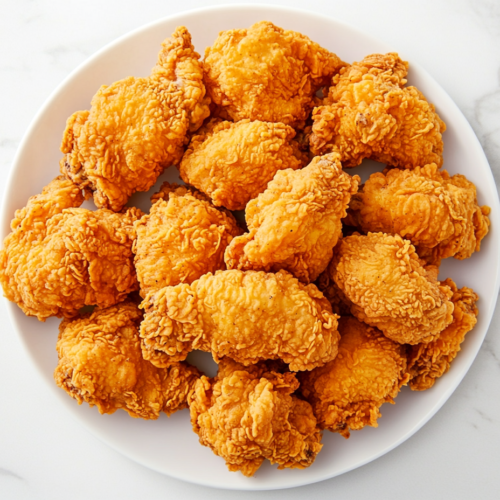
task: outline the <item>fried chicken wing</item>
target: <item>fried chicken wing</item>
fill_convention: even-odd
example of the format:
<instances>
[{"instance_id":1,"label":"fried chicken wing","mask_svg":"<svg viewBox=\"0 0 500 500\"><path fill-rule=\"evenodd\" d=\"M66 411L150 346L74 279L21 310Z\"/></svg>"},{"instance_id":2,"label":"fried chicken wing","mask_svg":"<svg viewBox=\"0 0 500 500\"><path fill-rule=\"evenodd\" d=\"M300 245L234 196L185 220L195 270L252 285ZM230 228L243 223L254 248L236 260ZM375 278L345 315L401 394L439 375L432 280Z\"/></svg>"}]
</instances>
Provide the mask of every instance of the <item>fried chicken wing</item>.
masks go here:
<instances>
[{"instance_id":1,"label":"fried chicken wing","mask_svg":"<svg viewBox=\"0 0 500 500\"><path fill-rule=\"evenodd\" d=\"M408 378L405 347L386 338L380 331L361 322L351 316L339 319L339 331L341 336L338 356L331 362L310 372L306 372L299 375L301 393L311 403L320 428L339 433L347 439L350 435L350 430L359 430L368 425L374 427L378 426L377 419L381 417L380 408L383 403L393 403L402 385L406 385Z\"/></svg>"},{"instance_id":2,"label":"fried chicken wing","mask_svg":"<svg viewBox=\"0 0 500 500\"><path fill-rule=\"evenodd\" d=\"M167 366L173 362L184 360L189 352L195 349L211 352L216 361L226 356L245 365L268 359L280 359L290 364L290 370L309 370L325 363L336 357L338 339L337 316L331 313L331 306L314 285L303 285L287 272L281 271L275 274L261 272L230 270L207 274L192 283L164 288L147 296L142 305L146 313L140 330L144 357L157 366Z\"/></svg>"},{"instance_id":3,"label":"fried chicken wing","mask_svg":"<svg viewBox=\"0 0 500 500\"><path fill-rule=\"evenodd\" d=\"M154 203L149 214L144 216L134 224L137 235L133 248L138 279L141 287L141 294L144 298L149 292L156 291L166 286L173 286L182 283L190 283L207 273L226 268L224 261L224 252L233 237L243 233L230 212L223 212L215 208L204 195L187 187L174 184L164 183L160 192L153 196Z\"/></svg>"},{"instance_id":4,"label":"fried chicken wing","mask_svg":"<svg viewBox=\"0 0 500 500\"><path fill-rule=\"evenodd\" d=\"M129 292L139 289L133 262L132 246L134 238L133 223L142 216L142 211L132 207L121 213L115 213L106 209L92 211L78 207L84 200L80 189L60 175L46 186L41 194L30 198L25 208L17 211L11 225L12 231L5 239L3 249L0 253L0 280L6 297L18 305L28 316L36 316L42 321L51 316L74 316L84 305L97 305L101 307L108 307L124 300Z\"/></svg>"},{"instance_id":5,"label":"fried chicken wing","mask_svg":"<svg viewBox=\"0 0 500 500\"><path fill-rule=\"evenodd\" d=\"M313 132L310 138L311 149L317 155L332 151L339 151L343 167L354 167L360 164L365 157L393 166L408 168L434 163L441 167L443 150L442 133L447 128L437 114L433 105L428 103L422 93L414 87L405 87L408 68L408 63L401 60L396 53L369 55L361 61L342 69L334 78L324 105L315 109L313 113Z\"/></svg>"},{"instance_id":6,"label":"fried chicken wing","mask_svg":"<svg viewBox=\"0 0 500 500\"><path fill-rule=\"evenodd\" d=\"M201 374L196 368L185 363L177 363L165 369L157 368L142 358L138 330L143 314L134 303L128 301L106 309L97 309L74 320L65 319L61 324L57 347L59 362L54 374L55 382L80 404L87 402L91 407L96 406L101 414L114 412L118 409L125 409L134 418L157 419L162 411L168 414L187 407L187 396Z\"/></svg>"},{"instance_id":7,"label":"fried chicken wing","mask_svg":"<svg viewBox=\"0 0 500 500\"><path fill-rule=\"evenodd\" d=\"M453 294L448 286L437 281L437 269L433 266L429 269L424 268L412 244L398 235L393 236L380 233L369 233L365 236L353 235L342 239L336 248L332 264L329 268L336 284L350 303L351 312L357 319L380 329L388 338L400 343L415 344L432 341L451 323L454 306L450 299Z\"/></svg>"},{"instance_id":8,"label":"fried chicken wing","mask_svg":"<svg viewBox=\"0 0 500 500\"><path fill-rule=\"evenodd\" d=\"M322 447L320 443L321 433L316 424L316 420L309 403L298 398L292 394L299 386L294 373L287 372L283 374L270 370L265 362L246 367L228 359L220 361L218 376L211 380L204 376L197 382L189 402L193 429L199 436L201 445L210 447L215 454L222 457L230 471L240 471L246 476L253 476L265 459L278 464L280 469L289 468L306 468L312 464Z\"/></svg>"},{"instance_id":9,"label":"fried chicken wing","mask_svg":"<svg viewBox=\"0 0 500 500\"><path fill-rule=\"evenodd\" d=\"M277 171L290 168L296 170L307 163L308 156L301 151L297 142L293 140L295 132L292 128L281 123L242 120L236 123L226 122L212 123L205 133L194 136L180 164L180 175L185 182L191 184L209 196L216 206L223 206L230 210L243 210L249 201L265 190Z\"/></svg>"},{"instance_id":10,"label":"fried chicken wing","mask_svg":"<svg viewBox=\"0 0 500 500\"><path fill-rule=\"evenodd\" d=\"M255 24L248 29L238 29L221 32L212 47L206 49L204 62L205 82L209 95L219 108L218 114L234 121L245 119L279 122L298 128L303 127L308 114L315 104L315 92L329 83L333 75L346 65L335 55L300 33L284 30L267 21L263 21Z\"/></svg>"},{"instance_id":11,"label":"fried chicken wing","mask_svg":"<svg viewBox=\"0 0 500 500\"><path fill-rule=\"evenodd\" d=\"M409 384L411 389L415 391L420 391L428 389L433 386L436 380L449 370L451 363L455 358L460 350L460 346L464 339L466 334L473 329L477 321L478 310L476 304L478 297L471 288L465 287L458 289L456 285L450 278L443 282L450 287L453 293L452 302L454 303L453 322L444 330L439 335L434 341L426 344L418 344L411 347L408 357L408 364L411 377Z\"/></svg>"},{"instance_id":12,"label":"fried chicken wing","mask_svg":"<svg viewBox=\"0 0 500 500\"><path fill-rule=\"evenodd\" d=\"M360 179L357 175L353 177L343 172L338 154L331 154L316 158L306 167L298 171L288 170L278 172L265 191L247 205L246 220L250 232L234 239L226 251L225 260L229 269L276 271L282 269L289 271L306 284L315 280L326 267L332 256L333 248L341 234L341 220L345 215L351 195L355 193Z\"/></svg>"},{"instance_id":13,"label":"fried chicken wing","mask_svg":"<svg viewBox=\"0 0 500 500\"><path fill-rule=\"evenodd\" d=\"M109 86L102 86L92 100L90 111L78 111L68 119L61 146L61 150L65 155L61 161L61 172L80 187L93 191L95 204L99 207L120 211L134 192L149 190L164 169L180 161L189 131L195 131L209 114L209 99L205 97L202 66L191 42L191 36L185 27L178 27L171 38L165 40L156 65L148 78L130 77L116 82Z\"/></svg>"}]
</instances>

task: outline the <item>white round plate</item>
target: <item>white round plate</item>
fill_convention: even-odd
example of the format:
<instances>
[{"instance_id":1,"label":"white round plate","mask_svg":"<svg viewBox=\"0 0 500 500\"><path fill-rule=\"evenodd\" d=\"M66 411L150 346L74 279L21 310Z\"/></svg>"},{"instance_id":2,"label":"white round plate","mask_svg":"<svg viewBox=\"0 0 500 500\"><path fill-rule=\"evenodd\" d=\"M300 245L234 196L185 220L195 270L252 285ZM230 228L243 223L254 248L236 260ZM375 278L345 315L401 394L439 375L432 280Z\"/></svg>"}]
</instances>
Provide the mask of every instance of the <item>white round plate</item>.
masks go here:
<instances>
[{"instance_id":1,"label":"white round plate","mask_svg":"<svg viewBox=\"0 0 500 500\"><path fill-rule=\"evenodd\" d=\"M304 470L280 470L266 463L252 479L227 471L223 460L198 443L198 437L191 429L188 409L167 418L164 414L157 422L130 418L124 411L104 416L86 405L80 406L53 382L52 374L57 362L55 347L59 319L51 318L45 323L26 317L16 305L8 303L11 320L40 375L72 415L101 440L130 458L152 469L186 481L221 488L257 490L294 487L330 478L365 464L386 453L407 439L428 421L452 394L472 363L481 345L493 314L499 286L499 202L494 180L485 156L469 124L448 95L425 71L410 61L409 83L417 86L435 106L448 128L444 135L444 166L451 174L462 173L476 184L479 203L490 205L492 229L482 245L481 251L466 261L449 259L442 264L441 277L453 277L459 286L470 285L479 295L479 320L474 330L468 335L461 351L448 373L429 390L421 393L403 390L393 405L384 405L378 428L368 428L354 432L348 440L326 431L323 438L324 447L311 467ZM248 27L257 21L268 20L284 28L301 32L350 63L371 53L397 51L397 47L390 47L356 29L324 16L302 11L277 7L253 5L249 6L223 6L193 11L166 18L130 33L104 48L73 72L51 96L35 118L22 142L15 160L3 202L2 222L3 238L9 231L9 225L15 210L25 205L28 197L37 193L58 173L59 147L66 120L74 111L89 108L91 98L100 86L130 76L147 76L155 61L162 41L180 25L185 25L192 35L195 47L201 55L222 30ZM148 209L148 195L135 195L132 202ZM176 169L171 168L160 179L176 179ZM358 173L363 166L350 172Z\"/></svg>"}]
</instances>

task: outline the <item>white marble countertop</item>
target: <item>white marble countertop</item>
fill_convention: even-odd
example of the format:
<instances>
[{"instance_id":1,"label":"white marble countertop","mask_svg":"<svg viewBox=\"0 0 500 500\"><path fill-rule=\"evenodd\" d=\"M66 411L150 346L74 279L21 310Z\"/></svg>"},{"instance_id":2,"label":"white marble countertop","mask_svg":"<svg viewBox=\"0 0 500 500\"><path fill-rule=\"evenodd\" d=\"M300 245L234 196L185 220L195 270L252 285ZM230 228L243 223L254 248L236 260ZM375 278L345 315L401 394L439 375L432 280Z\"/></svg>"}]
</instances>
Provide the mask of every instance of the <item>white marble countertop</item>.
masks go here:
<instances>
[{"instance_id":1,"label":"white marble countertop","mask_svg":"<svg viewBox=\"0 0 500 500\"><path fill-rule=\"evenodd\" d=\"M123 457L96 439L64 412L37 376L10 324L3 303L0 308L0 499L174 498L179 496L188 499L272 498L298 499L304 497L362 499L480 498L484 500L498 498L500 486L500 311L498 307L487 337L472 367L457 390L435 417L414 436L395 450L374 462L337 478L292 490L252 493L215 490L181 482L151 471ZM422 0L415 2L396 0L310 0L306 3L289 0L268 3L285 4L320 12L356 26L385 41L397 49L403 58L421 63L454 99L472 125L484 148L498 184L500 180L500 2L496 0ZM77 66L94 52L117 37L141 25L180 11L213 4L202 0L140 0L0 0L0 192L4 192L6 179L17 147L35 113L55 87Z\"/></svg>"}]
</instances>

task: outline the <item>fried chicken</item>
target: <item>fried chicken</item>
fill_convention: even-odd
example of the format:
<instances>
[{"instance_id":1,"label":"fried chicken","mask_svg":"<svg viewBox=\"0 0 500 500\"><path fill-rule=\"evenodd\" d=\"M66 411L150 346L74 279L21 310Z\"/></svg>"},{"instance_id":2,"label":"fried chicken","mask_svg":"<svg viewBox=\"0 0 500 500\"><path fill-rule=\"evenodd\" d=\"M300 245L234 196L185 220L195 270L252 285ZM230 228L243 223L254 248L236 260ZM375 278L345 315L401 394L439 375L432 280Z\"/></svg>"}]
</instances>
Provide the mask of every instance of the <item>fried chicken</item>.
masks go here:
<instances>
[{"instance_id":1,"label":"fried chicken","mask_svg":"<svg viewBox=\"0 0 500 500\"><path fill-rule=\"evenodd\" d=\"M428 389L433 386L436 380L449 370L451 363L455 358L460 350L460 345L469 331L473 329L477 321L478 310L475 304L478 299L477 294L472 289L465 287L458 289L456 285L450 278L444 282L453 290L452 302L454 303L453 322L432 342L425 344L418 344L411 347L408 357L408 363L411 379L409 384L411 389L415 391L420 391Z\"/></svg>"},{"instance_id":2,"label":"fried chicken","mask_svg":"<svg viewBox=\"0 0 500 500\"><path fill-rule=\"evenodd\" d=\"M284 30L267 21L263 21L255 24L248 29L237 29L221 32L212 47L206 48L204 63L206 88L209 95L219 108L216 114L234 121L245 119L279 122L298 128L303 127L311 109L315 104L315 93L322 87L329 84L332 78L345 64L335 55L300 33Z\"/></svg>"},{"instance_id":3,"label":"fried chicken","mask_svg":"<svg viewBox=\"0 0 500 500\"><path fill-rule=\"evenodd\" d=\"M320 443L321 433L317 426L310 404L292 395L299 385L294 374L289 372L282 374L268 368L265 362L246 367L228 359L224 359L220 362L218 376L211 380L204 376L197 381L189 402L193 429L199 436L201 445L210 447L215 454L222 457L230 471L240 471L246 476L253 476L265 459L278 464L280 469L289 468L305 468L311 466L322 447Z\"/></svg>"},{"instance_id":4,"label":"fried chicken","mask_svg":"<svg viewBox=\"0 0 500 500\"><path fill-rule=\"evenodd\" d=\"M341 220L345 215L351 195L355 193L360 179L357 175L353 177L343 172L338 154L331 154L321 157L315 157L308 166L298 171L288 170L278 172L265 191L247 205L246 220L250 232L234 239L226 251L225 260L229 269L277 271L284 268L306 284L315 280L326 267L331 259L334 247L342 233Z\"/></svg>"},{"instance_id":5,"label":"fried chicken","mask_svg":"<svg viewBox=\"0 0 500 500\"><path fill-rule=\"evenodd\" d=\"M143 78L128 77L109 86L102 86L92 100L90 111L77 111L68 119L61 146L61 150L65 155L61 161L61 172L80 187L93 191L95 204L99 207L120 211L135 191L148 191L165 168L178 163L182 156L188 132L196 130L209 114L209 99L205 97L202 66L191 42L191 36L185 27L178 27L171 38L165 40L156 65L149 77Z\"/></svg>"},{"instance_id":6,"label":"fried chicken","mask_svg":"<svg viewBox=\"0 0 500 500\"><path fill-rule=\"evenodd\" d=\"M157 419L162 411L168 414L187 407L188 394L201 374L196 368L184 363L177 363L165 369L157 368L142 358L138 331L143 313L130 301L105 309L97 309L74 320L65 319L61 324L57 347L59 362L54 374L55 382L80 404L87 402L91 407L96 406L101 414L112 413L121 408L134 418Z\"/></svg>"},{"instance_id":7,"label":"fried chicken","mask_svg":"<svg viewBox=\"0 0 500 500\"><path fill-rule=\"evenodd\" d=\"M307 163L308 156L300 150L298 143L292 140L296 133L292 128L281 123L242 120L236 123L226 122L213 122L203 134L194 136L180 164L180 175L185 182L191 184L209 196L216 206L222 206L230 210L244 210L249 201L265 190L277 171L290 168L296 170Z\"/></svg>"},{"instance_id":8,"label":"fried chicken","mask_svg":"<svg viewBox=\"0 0 500 500\"><path fill-rule=\"evenodd\" d=\"M124 300L129 292L139 289L133 262L132 246L134 238L133 223L143 215L139 209L130 208L122 213L115 213L106 209L92 211L78 207L84 200L80 189L60 175L43 189L42 194L30 198L25 208L17 211L11 224L12 232L5 238L3 249L0 253L0 280L6 297L17 304L29 316L36 316L42 321L51 316L74 316L84 305L97 305L101 307L108 307Z\"/></svg>"},{"instance_id":9,"label":"fried chicken","mask_svg":"<svg viewBox=\"0 0 500 500\"><path fill-rule=\"evenodd\" d=\"M408 381L405 347L388 339L377 329L360 322L351 316L339 319L339 331L341 335L338 356L331 362L310 372L306 372L299 375L301 393L311 403L320 428L339 433L347 439L350 435L350 430L359 430L368 425L374 427L378 426L377 419L381 417L380 408L383 403L393 403L402 385L406 385Z\"/></svg>"},{"instance_id":10,"label":"fried chicken","mask_svg":"<svg viewBox=\"0 0 500 500\"><path fill-rule=\"evenodd\" d=\"M331 313L331 306L314 285L305 286L284 270L274 274L261 272L230 270L206 274L191 284L183 284L173 287L166 287L147 296L142 305L146 313L140 330L144 357L157 366L162 367L185 359L189 352L195 349L211 352L216 361L226 356L245 365L268 359L280 359L289 364L292 371L309 370L326 363L336 356L338 339L337 316Z\"/></svg>"},{"instance_id":11,"label":"fried chicken","mask_svg":"<svg viewBox=\"0 0 500 500\"><path fill-rule=\"evenodd\" d=\"M318 288L329 302L332 307L332 312L340 316L347 316L351 315L350 309L351 303L345 296L336 284L332 277L336 264L333 258L328 267L321 273L316 282Z\"/></svg>"},{"instance_id":12,"label":"fried chicken","mask_svg":"<svg viewBox=\"0 0 500 500\"><path fill-rule=\"evenodd\" d=\"M448 285L437 282L437 269L433 266L429 269L424 268L412 244L398 235L393 236L380 233L369 233L365 236L353 235L342 239L337 247L329 270L336 284L350 303L351 312L357 319L380 329L388 338L400 343L415 344L432 341L451 323L454 306L451 300L452 293Z\"/></svg>"},{"instance_id":13,"label":"fried chicken","mask_svg":"<svg viewBox=\"0 0 500 500\"><path fill-rule=\"evenodd\" d=\"M311 149L317 155L332 151L339 151L343 167L354 167L360 164L365 157L393 166L408 168L434 163L441 167L443 150L442 133L447 128L435 111L434 106L428 103L422 93L414 87L405 87L408 68L408 63L401 60L396 53L370 55L348 67L341 69L339 75L335 76L324 104L313 111L313 132L310 138Z\"/></svg>"},{"instance_id":14,"label":"fried chicken","mask_svg":"<svg viewBox=\"0 0 500 500\"><path fill-rule=\"evenodd\" d=\"M439 265L441 259L453 256L458 259L469 258L475 250L479 252L481 241L489 231L489 206L478 207L475 186L462 175L451 176L445 171L439 171L436 163L412 170L393 169L372 174L358 193L354 195L349 206L348 215L344 222L358 227L364 232L380 232L396 234L411 241L416 248L419 256L429 262Z\"/></svg>"},{"instance_id":15,"label":"fried chicken","mask_svg":"<svg viewBox=\"0 0 500 500\"><path fill-rule=\"evenodd\" d=\"M204 195L188 187L175 184L164 183L159 193L152 196L154 202L149 215L144 216L134 224L137 235L133 248L138 279L141 287L141 294L144 298L147 293L157 291L166 286L173 286L182 283L190 283L207 273L226 268L224 261L224 252L233 237L243 233L230 212L223 212L215 208Z\"/></svg>"}]
</instances>

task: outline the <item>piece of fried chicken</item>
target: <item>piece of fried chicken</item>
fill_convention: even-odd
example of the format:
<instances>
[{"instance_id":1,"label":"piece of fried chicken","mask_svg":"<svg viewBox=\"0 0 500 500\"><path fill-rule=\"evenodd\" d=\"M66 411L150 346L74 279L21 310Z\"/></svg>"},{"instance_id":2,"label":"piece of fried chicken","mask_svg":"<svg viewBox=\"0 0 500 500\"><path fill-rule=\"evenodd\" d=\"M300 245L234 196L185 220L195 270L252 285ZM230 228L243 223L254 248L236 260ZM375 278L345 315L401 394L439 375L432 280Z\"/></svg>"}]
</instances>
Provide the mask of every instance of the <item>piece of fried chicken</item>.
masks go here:
<instances>
[{"instance_id":1,"label":"piece of fried chicken","mask_svg":"<svg viewBox=\"0 0 500 500\"><path fill-rule=\"evenodd\" d=\"M341 336L338 355L333 361L312 371L299 374L300 392L311 403L320 428L339 433L347 439L350 435L350 430L359 430L366 426L378 427L377 419L381 417L380 408L383 403L393 403L402 386L408 382L409 376L407 369L405 346L394 342L387 338L377 329L362 323L352 316L346 316L339 319L339 331Z\"/></svg>"},{"instance_id":2,"label":"piece of fried chicken","mask_svg":"<svg viewBox=\"0 0 500 500\"><path fill-rule=\"evenodd\" d=\"M481 241L489 231L489 207L478 205L475 186L462 175L450 176L447 171L439 171L435 163L411 170L392 169L372 174L369 179L353 197L349 206L348 215L344 222L357 227L364 232L380 232L397 234L411 241L420 257L431 263L439 265L440 260L452 256L457 259L469 258L475 250L479 252Z\"/></svg>"},{"instance_id":3,"label":"piece of fried chicken","mask_svg":"<svg viewBox=\"0 0 500 500\"><path fill-rule=\"evenodd\" d=\"M340 74L334 77L329 93L322 106L315 109L313 113L313 132L310 138L311 149L317 155L332 151L339 151L343 167L354 167L360 164L365 157L393 166L408 168L434 163L441 167L443 147L442 134L446 128L444 123L436 113L435 109L415 87L405 87L408 68L408 63L401 60L396 53L369 55L361 61L340 70Z\"/></svg>"},{"instance_id":4,"label":"piece of fried chicken","mask_svg":"<svg viewBox=\"0 0 500 500\"><path fill-rule=\"evenodd\" d=\"M467 333L473 329L477 321L478 310L476 306L478 296L472 289L465 287L459 289L450 278L444 282L450 287L453 293L452 301L454 304L453 321L446 329L442 331L436 339L430 343L411 346L408 356L408 363L411 379L409 383L411 390L420 391L428 389L433 386L436 380L449 370L451 363L455 358L460 350L460 345L463 341Z\"/></svg>"},{"instance_id":5,"label":"piece of fried chicken","mask_svg":"<svg viewBox=\"0 0 500 500\"><path fill-rule=\"evenodd\" d=\"M215 208L204 195L191 188L167 183L162 184L161 190L152 197L153 204L150 212L134 224L137 236L133 248L135 255L135 266L143 297L166 286L173 286L183 283L191 283L205 274L226 268L224 261L224 251L232 239L243 232L230 212L223 212Z\"/></svg>"},{"instance_id":6,"label":"piece of fried chicken","mask_svg":"<svg viewBox=\"0 0 500 500\"><path fill-rule=\"evenodd\" d=\"M115 213L106 209L94 211L78 208L84 200L80 188L60 175L43 189L42 193L29 199L26 207L17 211L11 225L12 231L4 240L3 249L0 253L0 282L6 297L17 304L27 316L35 316L42 321L51 316L73 317L83 306L90 305L108 307L124 300L129 292L139 289L133 262L132 246L135 234L133 225L143 214L138 208L130 208L121 213Z\"/></svg>"},{"instance_id":7,"label":"piece of fried chicken","mask_svg":"<svg viewBox=\"0 0 500 500\"><path fill-rule=\"evenodd\" d=\"M204 61L205 83L209 95L218 107L216 114L234 121L245 119L279 122L301 129L315 103L315 93L322 87L329 84L332 78L345 64L337 56L298 32L284 30L267 21L263 21L255 24L248 29L236 29L221 32L212 47L206 48Z\"/></svg>"},{"instance_id":8,"label":"piece of fried chicken","mask_svg":"<svg viewBox=\"0 0 500 500\"><path fill-rule=\"evenodd\" d=\"M301 281L307 283L314 281L327 266L332 257L333 249L342 231L341 220L345 215L350 198L356 191L360 180L358 176L353 177L343 172L337 152L320 157L315 157L307 167L296 171L290 169L278 172L265 191L247 205L246 218L249 232L233 240L226 251L225 260L229 269L276 271L282 269L289 271Z\"/></svg>"},{"instance_id":9,"label":"piece of fried chicken","mask_svg":"<svg viewBox=\"0 0 500 500\"><path fill-rule=\"evenodd\" d=\"M320 443L321 433L316 424L316 420L310 404L298 398L292 394L299 386L294 373L280 373L275 371L264 362L246 367L226 358L220 362L218 374L213 380L204 376L198 380L190 396L189 403L193 429L199 436L201 445L210 447L215 454L222 457L230 471L240 471L246 476L253 476L265 459L278 464L280 469L289 468L305 468L311 466L322 447Z\"/></svg>"},{"instance_id":10,"label":"piece of fried chicken","mask_svg":"<svg viewBox=\"0 0 500 500\"><path fill-rule=\"evenodd\" d=\"M61 150L65 155L61 161L61 172L80 187L93 191L95 204L99 207L120 211L135 191L148 191L165 168L178 163L182 156L188 132L196 130L209 114L209 99L205 97L202 63L191 42L191 36L185 27L178 27L171 38L165 40L156 65L149 77L143 78L130 77L116 82L109 86L103 85L92 99L90 111L78 111L68 119L61 146Z\"/></svg>"},{"instance_id":11,"label":"piece of fried chicken","mask_svg":"<svg viewBox=\"0 0 500 500\"><path fill-rule=\"evenodd\" d=\"M194 186L209 196L216 206L222 206L230 210L244 210L248 202L265 190L277 171L287 169L296 170L308 163L308 155L300 150L299 144L293 140L295 132L292 128L281 123L243 120L235 123L225 121L221 122L213 121L203 133L194 136L180 164L180 175L185 182Z\"/></svg>"},{"instance_id":12,"label":"piece of fried chicken","mask_svg":"<svg viewBox=\"0 0 500 500\"><path fill-rule=\"evenodd\" d=\"M201 374L196 368L185 363L177 363L165 369L157 368L142 358L138 329L142 318L142 313L134 303L128 301L105 309L97 309L74 320L65 319L61 324L57 348L59 362L54 374L55 382L80 404L87 402L91 407L96 406L101 414L114 412L118 409L125 409L134 418L157 419L162 411L168 414L187 407L187 396Z\"/></svg>"},{"instance_id":13,"label":"piece of fried chicken","mask_svg":"<svg viewBox=\"0 0 500 500\"><path fill-rule=\"evenodd\" d=\"M163 367L186 358L189 352L196 349L212 353L216 361L226 356L245 365L251 365L261 360L280 359L290 364L290 371L310 370L331 360L336 356L338 339L337 316L332 314L330 305L314 285L304 286L290 274L284 271L274 274L265 272L229 270L206 274L191 284L183 284L173 287L166 287L147 296L142 305L145 310L145 317L140 330L144 357L157 366Z\"/></svg>"},{"instance_id":14,"label":"piece of fried chicken","mask_svg":"<svg viewBox=\"0 0 500 500\"><path fill-rule=\"evenodd\" d=\"M410 241L405 240L398 235L389 235L381 233L369 233L365 236L355 234L342 239L337 246L329 270L334 281L350 304L351 313L359 320L378 328L389 338L400 343L416 344L433 340L452 322L454 305L451 301L452 292L448 286L437 281L437 267L431 266L427 270L423 265Z\"/></svg>"}]
</instances>

